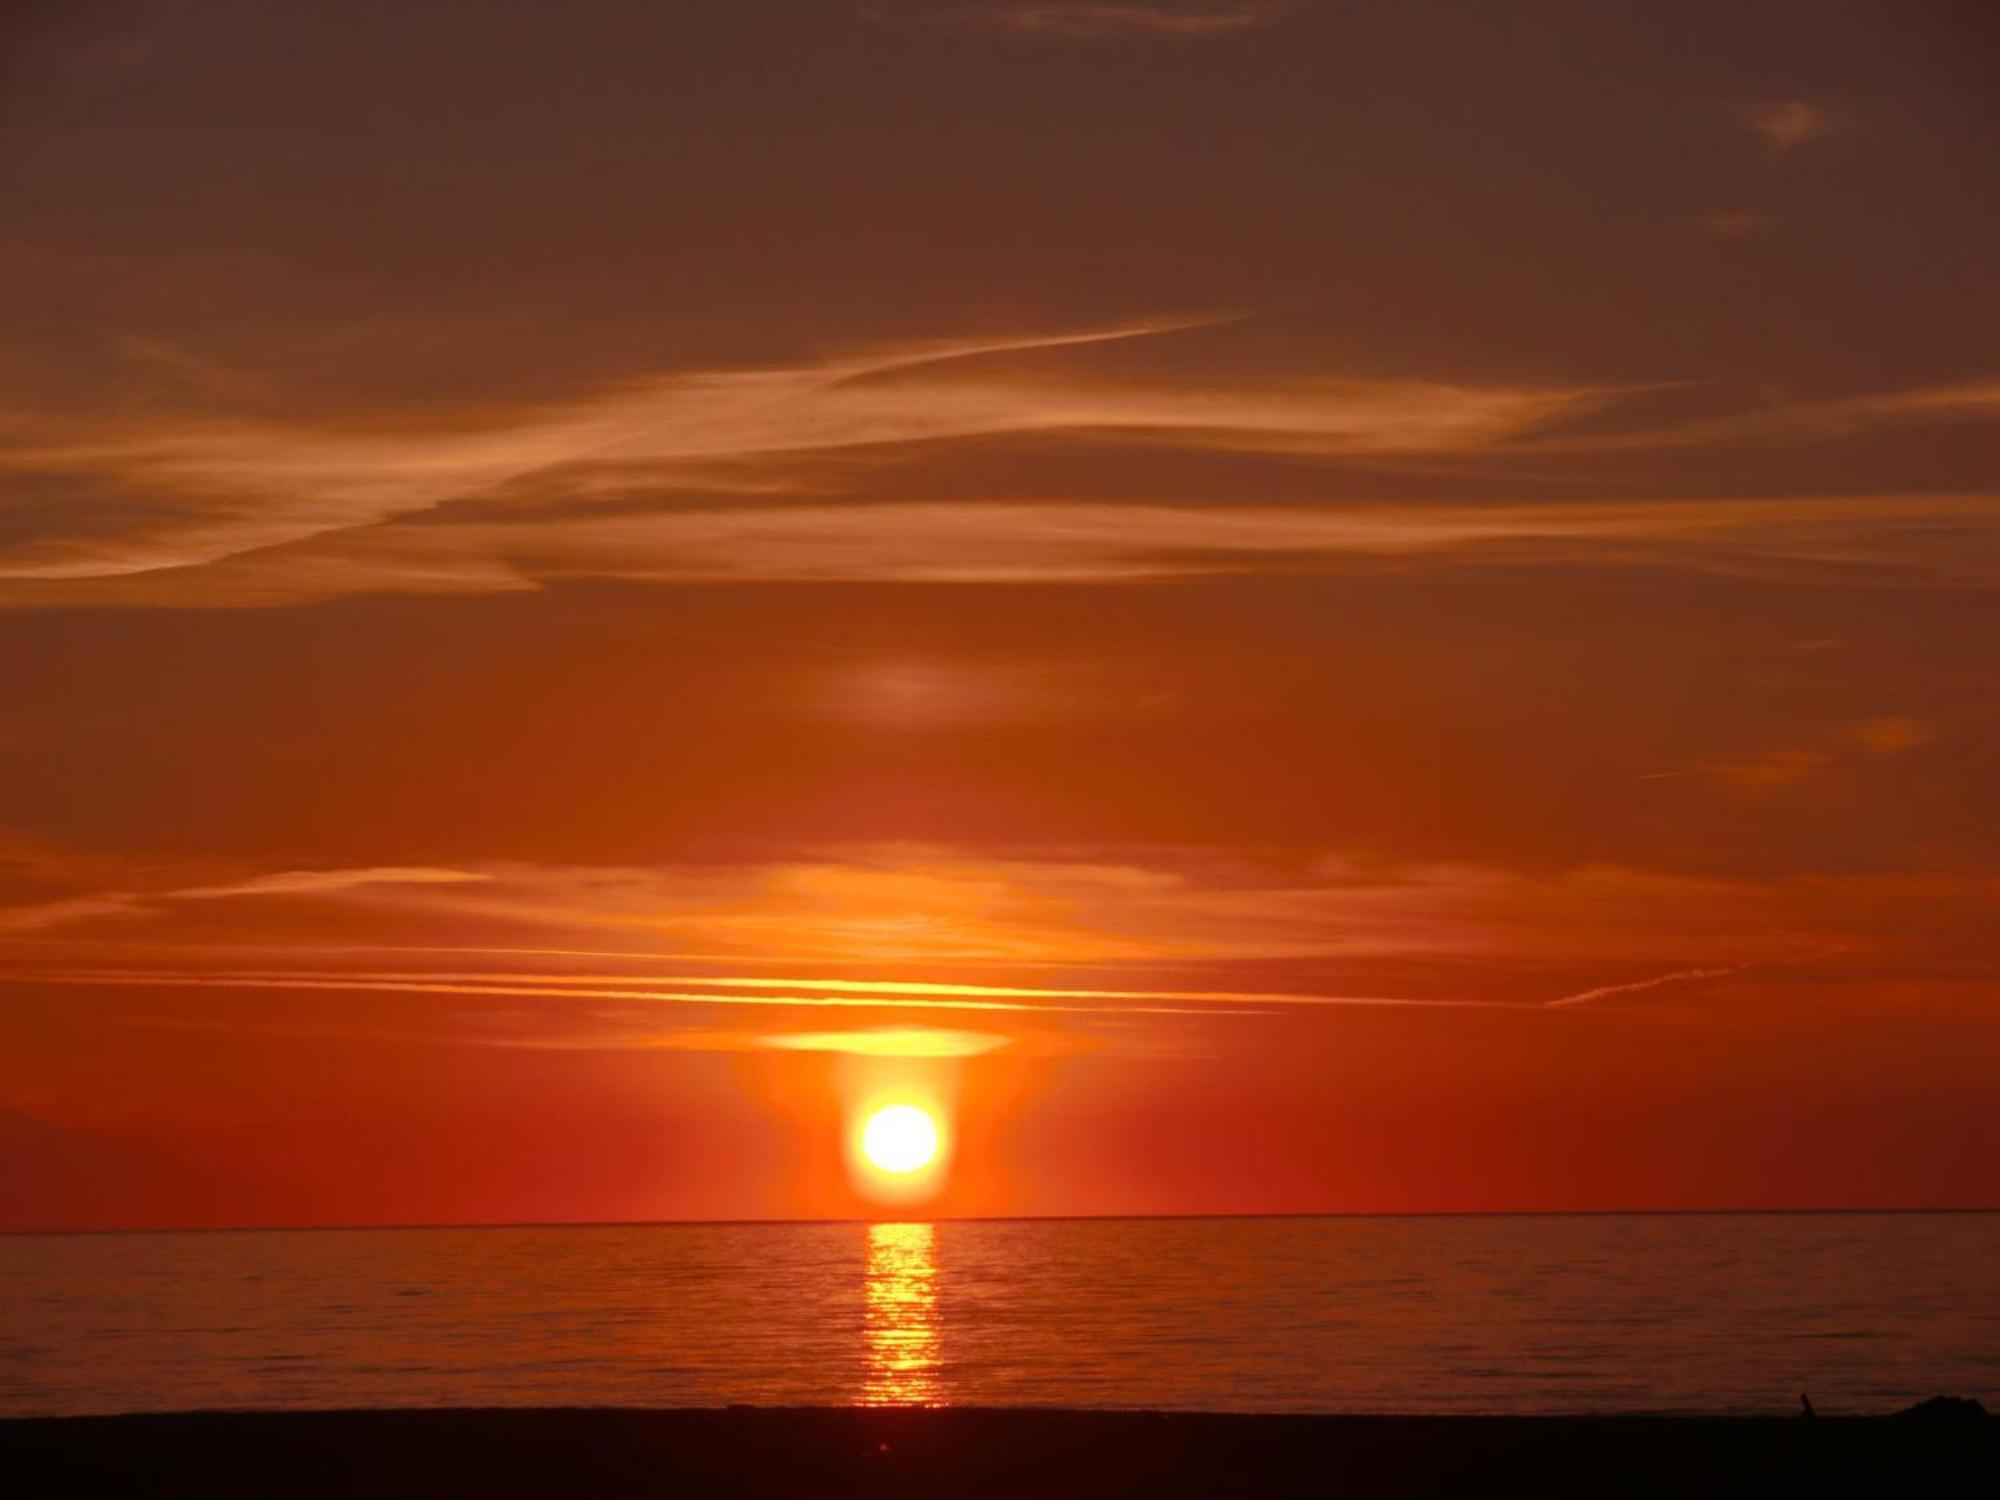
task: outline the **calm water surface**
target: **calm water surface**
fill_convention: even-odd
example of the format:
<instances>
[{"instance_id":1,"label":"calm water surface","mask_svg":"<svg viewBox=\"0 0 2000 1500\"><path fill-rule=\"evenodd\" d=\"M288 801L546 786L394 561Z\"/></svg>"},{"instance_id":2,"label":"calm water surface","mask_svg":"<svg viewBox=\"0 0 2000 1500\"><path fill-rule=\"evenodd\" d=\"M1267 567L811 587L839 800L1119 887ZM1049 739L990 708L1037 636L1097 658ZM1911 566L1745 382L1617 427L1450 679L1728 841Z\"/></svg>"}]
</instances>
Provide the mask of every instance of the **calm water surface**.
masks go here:
<instances>
[{"instance_id":1,"label":"calm water surface","mask_svg":"<svg viewBox=\"0 0 2000 1500\"><path fill-rule=\"evenodd\" d=\"M1440 1412L1790 1411L1803 1388L1823 1411L1891 1409L1938 1392L2000 1398L2000 1214L957 1222L940 1224L662 1226L0 1237L0 1413L25 1414L196 1408L502 1404L975 1403L1255 1410Z\"/></svg>"}]
</instances>

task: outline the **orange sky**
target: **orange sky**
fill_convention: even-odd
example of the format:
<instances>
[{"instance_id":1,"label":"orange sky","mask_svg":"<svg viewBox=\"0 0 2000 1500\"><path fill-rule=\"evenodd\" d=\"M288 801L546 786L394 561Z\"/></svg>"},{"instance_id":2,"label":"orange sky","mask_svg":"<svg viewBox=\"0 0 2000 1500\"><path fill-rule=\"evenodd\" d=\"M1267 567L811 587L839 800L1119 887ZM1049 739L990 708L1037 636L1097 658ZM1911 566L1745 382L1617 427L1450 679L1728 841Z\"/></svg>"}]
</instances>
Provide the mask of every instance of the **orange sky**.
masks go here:
<instances>
[{"instance_id":1,"label":"orange sky","mask_svg":"<svg viewBox=\"0 0 2000 1500\"><path fill-rule=\"evenodd\" d=\"M305 14L248 3L102 2L9 10L0 35L0 1099L0 1227L837 1215L882 1211L844 1161L858 1101L911 1092L945 1112L953 1150L928 1213L1999 1205L2000 999L2000 338L1993 25L1973 7L1034 1L350 5Z\"/></svg>"}]
</instances>

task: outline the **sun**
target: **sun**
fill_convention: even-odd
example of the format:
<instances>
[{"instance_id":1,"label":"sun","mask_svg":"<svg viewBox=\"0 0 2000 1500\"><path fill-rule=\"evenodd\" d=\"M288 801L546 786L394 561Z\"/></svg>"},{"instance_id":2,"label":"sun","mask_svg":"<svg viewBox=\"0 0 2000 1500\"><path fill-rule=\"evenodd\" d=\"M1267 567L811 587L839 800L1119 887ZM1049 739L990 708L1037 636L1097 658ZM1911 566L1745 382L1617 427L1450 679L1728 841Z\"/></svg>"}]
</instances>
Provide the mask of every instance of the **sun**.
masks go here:
<instances>
[{"instance_id":1,"label":"sun","mask_svg":"<svg viewBox=\"0 0 2000 1500\"><path fill-rule=\"evenodd\" d=\"M862 1154L870 1165L882 1172L901 1175L919 1171L932 1163L939 1152L940 1132L936 1120L923 1108L909 1104L895 1104L880 1108L868 1117L862 1129L860 1140Z\"/></svg>"}]
</instances>

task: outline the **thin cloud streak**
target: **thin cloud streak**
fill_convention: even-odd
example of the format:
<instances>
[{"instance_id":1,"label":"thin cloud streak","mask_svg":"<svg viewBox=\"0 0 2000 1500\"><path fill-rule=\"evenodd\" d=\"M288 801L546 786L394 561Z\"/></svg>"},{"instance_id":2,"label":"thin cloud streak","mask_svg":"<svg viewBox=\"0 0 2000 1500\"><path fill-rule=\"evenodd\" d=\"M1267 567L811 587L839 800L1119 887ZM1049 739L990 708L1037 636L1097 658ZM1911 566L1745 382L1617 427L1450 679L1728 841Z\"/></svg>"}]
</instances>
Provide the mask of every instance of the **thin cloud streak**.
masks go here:
<instances>
[{"instance_id":1,"label":"thin cloud streak","mask_svg":"<svg viewBox=\"0 0 2000 1500\"><path fill-rule=\"evenodd\" d=\"M526 998L616 1000L735 1006L1165 1015L1268 1013L1272 1006L1446 1009L1528 1009L1533 1007L1488 1000L1324 995L1250 991L1099 990L829 982L812 980L713 978L704 976L624 980L614 976L497 975L411 976L340 974L188 974L143 970L22 971L0 977L0 983L49 983L78 986L357 991ZM655 988L659 984L720 986L716 991Z\"/></svg>"},{"instance_id":2,"label":"thin cloud streak","mask_svg":"<svg viewBox=\"0 0 2000 1500\"><path fill-rule=\"evenodd\" d=\"M1131 40L1197 41L1264 29L1280 23L1301 10L1300 0L1135 0L998 0L994 3L934 4L876 4L863 7L861 15L871 21L944 27L963 31L992 33L1024 40L1064 43L1092 43Z\"/></svg>"},{"instance_id":3,"label":"thin cloud streak","mask_svg":"<svg viewBox=\"0 0 2000 1500\"><path fill-rule=\"evenodd\" d=\"M0 909L0 932L19 933L34 933L74 923L106 917L120 917L143 913L147 909L137 899L118 894L98 894L25 904Z\"/></svg>"},{"instance_id":4,"label":"thin cloud streak","mask_svg":"<svg viewBox=\"0 0 2000 1500\"><path fill-rule=\"evenodd\" d=\"M188 571L90 580L0 582L0 605L266 607L380 591L459 594L519 592L566 580L702 583L864 582L1116 584L1223 574L1324 568L1377 557L1496 563L1657 562L1723 572L1783 565L1832 582L1859 575L1982 586L2000 582L2000 496L1889 496L1612 502L1533 505L1261 506L974 502L772 505L588 517L556 524L489 522L373 527Z\"/></svg>"},{"instance_id":5,"label":"thin cloud streak","mask_svg":"<svg viewBox=\"0 0 2000 1500\"><path fill-rule=\"evenodd\" d=\"M2000 378L1982 376L1960 381L1818 399L1766 399L1743 410L1689 420L1621 427L1587 435L1525 435L1510 445L1510 451L1520 454L1642 453L1648 450L1735 444L1814 443L1848 438L1878 429L1959 423L1984 424L2000 422Z\"/></svg>"},{"instance_id":6,"label":"thin cloud streak","mask_svg":"<svg viewBox=\"0 0 2000 1500\"><path fill-rule=\"evenodd\" d=\"M377 866L373 867L272 872L235 882L143 892L116 890L0 909L0 931L33 932L105 917L142 917L157 912L153 903L169 901L201 901L244 898L346 895L371 886L426 886L476 884L492 881L491 874L430 867Z\"/></svg>"},{"instance_id":7,"label":"thin cloud streak","mask_svg":"<svg viewBox=\"0 0 2000 1500\"><path fill-rule=\"evenodd\" d=\"M372 885L426 885L476 883L492 880L491 874L440 868L383 866L352 869L309 870L277 872L227 884L182 889L161 893L164 899L186 900L344 893Z\"/></svg>"},{"instance_id":8,"label":"thin cloud streak","mask_svg":"<svg viewBox=\"0 0 2000 1500\"><path fill-rule=\"evenodd\" d=\"M1670 986L1691 984L1740 972L1743 965L1690 969L1643 980L1597 987L1545 1002L1543 1007L1549 1009L1580 1006L1623 995L1646 992Z\"/></svg>"},{"instance_id":9,"label":"thin cloud streak","mask_svg":"<svg viewBox=\"0 0 2000 1500\"><path fill-rule=\"evenodd\" d=\"M1486 865L1365 866L1330 856L1308 869L1215 879L1201 867L964 859L948 851L896 846L828 861L701 868L486 866L489 881L400 885L387 911L367 887L288 913L289 941L260 944L261 914L87 890L11 911L13 971L85 972L107 982L153 969L105 963L106 949L133 947L160 955L159 972L209 964L242 980L361 977L379 981L647 987L683 992L808 992L834 996L1251 1004L1414 1003L1401 981L1382 986L1392 993L1314 995L1319 979L1212 983L1216 964L1417 964L1425 995L1485 997L1499 982L1509 1003L1526 1002L1516 982L1486 966L1521 959L1584 978L1592 966L1636 961L1667 970L1809 962L1833 932L1879 946L1916 919L1977 922L1992 900L1991 882L1969 877L1868 872L1737 879L1605 865L1538 875ZM547 931L583 942L374 944L324 940L386 917L435 930ZM187 933L181 943L121 944L118 928L146 916ZM613 930L657 940L648 951L619 950L587 939ZM1054 984L1014 983L1008 969L1063 970ZM65 941L33 930L55 926L54 915L78 926L103 919ZM1160 980L1192 963L1207 973L1192 983ZM1852 732L1888 736L1886 725L1866 720ZM1899 746L1916 732L1895 720Z\"/></svg>"}]
</instances>

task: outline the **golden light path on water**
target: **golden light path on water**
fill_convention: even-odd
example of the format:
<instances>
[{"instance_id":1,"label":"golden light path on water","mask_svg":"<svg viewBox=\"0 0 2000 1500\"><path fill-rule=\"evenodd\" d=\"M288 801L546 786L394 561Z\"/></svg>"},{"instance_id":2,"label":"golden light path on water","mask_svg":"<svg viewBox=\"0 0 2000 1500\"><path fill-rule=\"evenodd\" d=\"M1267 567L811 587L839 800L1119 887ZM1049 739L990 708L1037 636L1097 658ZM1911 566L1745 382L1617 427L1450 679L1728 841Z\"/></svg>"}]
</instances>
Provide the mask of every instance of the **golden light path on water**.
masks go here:
<instances>
[{"instance_id":1,"label":"golden light path on water","mask_svg":"<svg viewBox=\"0 0 2000 1500\"><path fill-rule=\"evenodd\" d=\"M934 1225L926 1223L880 1223L869 1226L864 1277L864 1324L866 1370L861 1402L866 1405L938 1404L944 1400Z\"/></svg>"}]
</instances>

